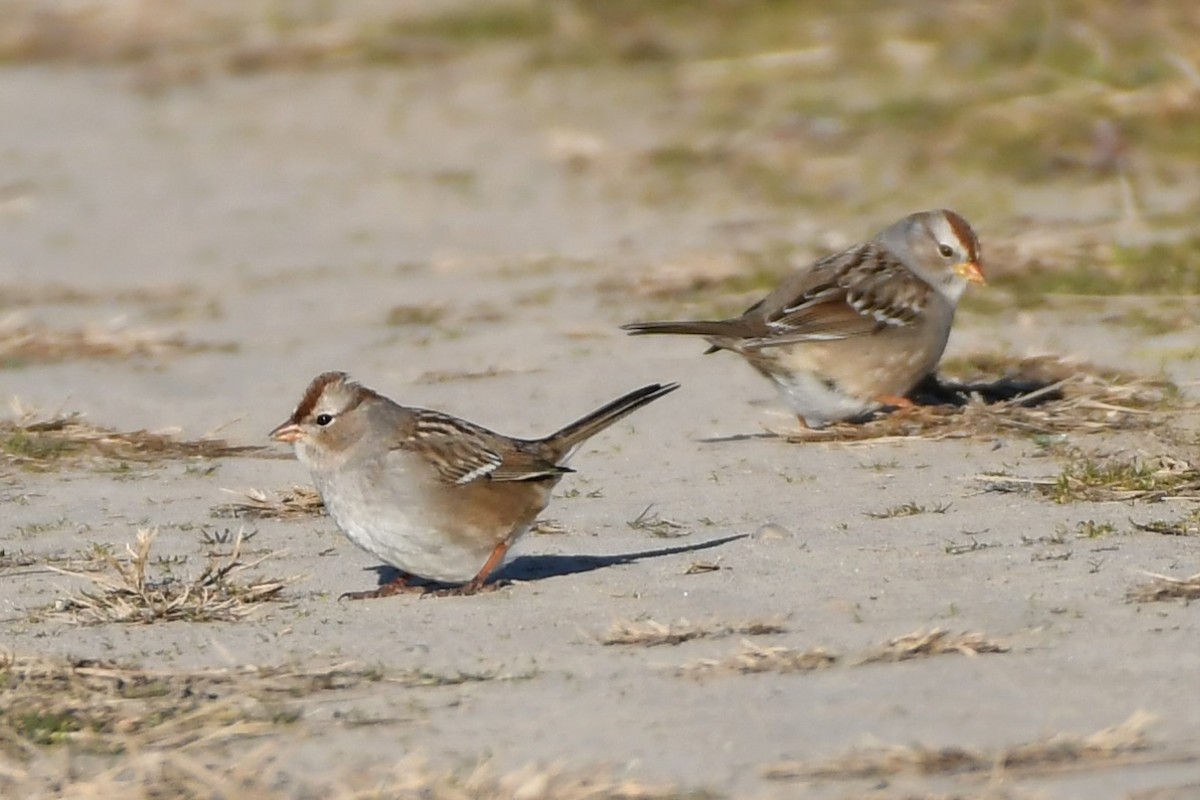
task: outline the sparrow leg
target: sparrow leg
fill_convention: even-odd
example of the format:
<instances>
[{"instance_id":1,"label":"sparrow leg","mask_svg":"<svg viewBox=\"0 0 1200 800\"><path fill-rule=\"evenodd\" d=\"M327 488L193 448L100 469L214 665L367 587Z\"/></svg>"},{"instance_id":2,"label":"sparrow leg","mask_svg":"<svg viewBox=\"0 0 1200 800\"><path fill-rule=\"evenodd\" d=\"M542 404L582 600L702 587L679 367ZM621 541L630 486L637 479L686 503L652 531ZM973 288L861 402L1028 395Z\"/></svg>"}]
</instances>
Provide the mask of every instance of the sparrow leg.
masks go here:
<instances>
[{"instance_id":1,"label":"sparrow leg","mask_svg":"<svg viewBox=\"0 0 1200 800\"><path fill-rule=\"evenodd\" d=\"M467 596L482 592L493 591L499 588L502 584L485 585L488 577L502 562L510 546L510 541L501 541L494 549L483 566L471 581L461 586L436 591L431 594L438 597L459 596Z\"/></svg>"},{"instance_id":2,"label":"sparrow leg","mask_svg":"<svg viewBox=\"0 0 1200 800\"><path fill-rule=\"evenodd\" d=\"M915 403L907 397L895 395L881 395L875 397L874 400L884 406L889 406L899 410L905 411L910 410L915 407Z\"/></svg>"},{"instance_id":3,"label":"sparrow leg","mask_svg":"<svg viewBox=\"0 0 1200 800\"><path fill-rule=\"evenodd\" d=\"M474 578L462 588L462 594L474 594L482 590L487 579L494 570L502 563L510 545L509 541L505 540L498 543L485 563Z\"/></svg>"},{"instance_id":4,"label":"sparrow leg","mask_svg":"<svg viewBox=\"0 0 1200 800\"><path fill-rule=\"evenodd\" d=\"M411 576L401 573L398 577L374 590L367 591L347 592L339 596L339 600L355 600L380 598L403 593L424 594L427 590L421 586L410 586Z\"/></svg>"}]
</instances>

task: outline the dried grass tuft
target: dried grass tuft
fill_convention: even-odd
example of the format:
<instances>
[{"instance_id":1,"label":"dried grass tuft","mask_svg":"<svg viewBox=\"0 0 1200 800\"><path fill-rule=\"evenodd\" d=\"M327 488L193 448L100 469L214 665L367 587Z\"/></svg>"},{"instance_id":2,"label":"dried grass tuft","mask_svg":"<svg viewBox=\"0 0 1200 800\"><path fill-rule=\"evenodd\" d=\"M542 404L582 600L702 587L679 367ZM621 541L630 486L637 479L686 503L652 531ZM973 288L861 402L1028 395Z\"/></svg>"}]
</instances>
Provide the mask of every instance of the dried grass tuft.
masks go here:
<instances>
[{"instance_id":1,"label":"dried grass tuft","mask_svg":"<svg viewBox=\"0 0 1200 800\"><path fill-rule=\"evenodd\" d=\"M199 576L189 580L168 575L155 579L149 575L150 553L157 530L141 528L137 535L136 546L126 545L128 560L106 557L112 574L87 574L51 567L60 573L87 578L96 588L81 591L56 604L56 611L86 624L113 622L130 623L149 623L181 620L194 621L237 621L256 611L266 602L278 599L279 592L297 578L275 579L255 578L244 582L238 579L241 574L257 566L275 554L268 554L247 564L239 561L244 536L240 530L233 543L232 551L226 559L213 558Z\"/></svg>"},{"instance_id":2,"label":"dried grass tuft","mask_svg":"<svg viewBox=\"0 0 1200 800\"><path fill-rule=\"evenodd\" d=\"M704 659L684 665L677 670L677 674L700 677L722 674L743 674L769 672L780 673L804 672L844 664L858 666L874 663L892 663L914 659L951 654L977 655L1008 652L1010 648L979 633L952 633L939 628L928 632L919 631L893 639L854 658L845 657L820 648L803 651L784 647L761 647L747 641L741 642L741 650L723 659Z\"/></svg>"},{"instance_id":3,"label":"dried grass tuft","mask_svg":"<svg viewBox=\"0 0 1200 800\"><path fill-rule=\"evenodd\" d=\"M1029 743L992 750L976 750L960 747L888 746L852 752L845 756L821 763L781 762L764 767L763 776L769 779L822 778L846 779L879 778L901 774L936 775L1005 771L1027 775L1067 768L1083 769L1119 760L1150 747L1144 731L1154 717L1139 711L1122 723L1086 736L1059 734Z\"/></svg>"},{"instance_id":4,"label":"dried grass tuft","mask_svg":"<svg viewBox=\"0 0 1200 800\"><path fill-rule=\"evenodd\" d=\"M283 721L278 708L268 708L263 704L267 694L234 675L155 672L108 662L86 659L67 662L35 658L10 658L0 666L0 753L21 761L35 757L38 747L67 744L92 753L118 753L134 740L141 746L171 749L202 741L209 745L266 732L273 722Z\"/></svg>"},{"instance_id":5,"label":"dried grass tuft","mask_svg":"<svg viewBox=\"0 0 1200 800\"><path fill-rule=\"evenodd\" d=\"M200 752L227 759L229 753L220 747L233 741L281 731L304 719L305 700L315 695L374 688L377 683L406 687L439 687L481 681L527 679L530 675L493 672L440 674L419 670L395 671L344 663L316 669L291 666L246 666L222 669L158 670L94 659L69 660L12 656L0 659L0 797L30 795L5 791L5 780L26 771L23 766L45 759L47 748L69 744L72 753L111 754ZM104 764L98 761L80 762L100 770ZM125 796L101 793L95 796Z\"/></svg>"},{"instance_id":6,"label":"dried grass tuft","mask_svg":"<svg viewBox=\"0 0 1200 800\"><path fill-rule=\"evenodd\" d=\"M862 664L883 662L888 663L946 654L960 654L971 656L987 653L1004 653L1009 651L1009 647L988 638L982 634L973 632L954 634L939 627L927 632L919 631L894 639L862 656L858 663Z\"/></svg>"},{"instance_id":7,"label":"dried grass tuft","mask_svg":"<svg viewBox=\"0 0 1200 800\"><path fill-rule=\"evenodd\" d=\"M346 770L344 774L319 780L299 779L278 763L277 746L265 745L250 752L218 759L177 752L138 753L109 769L89 775L74 774L40 779L27 770L0 772L0 790L8 786L13 795L31 799L120 797L177 798L181 800L208 800L217 796L231 800L290 800L297 797L320 797L332 800L359 800L363 798L395 798L399 800L550 800L715 800L716 794L617 778L606 768L569 769L558 766L531 765L505 773L486 761L450 768L433 766L422 755L404 755L389 770L369 769Z\"/></svg>"},{"instance_id":8,"label":"dried grass tuft","mask_svg":"<svg viewBox=\"0 0 1200 800\"><path fill-rule=\"evenodd\" d=\"M212 516L245 519L293 519L320 516L325 513L323 502L316 490L310 487L295 485L287 489L277 490L270 494L263 490L251 489L240 491L226 489L222 490L235 495L240 498L232 502L215 506L211 512Z\"/></svg>"},{"instance_id":9,"label":"dried grass tuft","mask_svg":"<svg viewBox=\"0 0 1200 800\"><path fill-rule=\"evenodd\" d=\"M1167 381L1142 377L1051 356L1017 359L985 355L970 360L976 377L962 381L929 380L912 394L916 407L888 414L861 424L842 423L820 431L780 432L788 441L876 441L890 439L917 439L934 440L1014 434L1048 436L1148 429L1161 423L1162 413L1180 407L1178 388Z\"/></svg>"},{"instance_id":10,"label":"dried grass tuft","mask_svg":"<svg viewBox=\"0 0 1200 800\"><path fill-rule=\"evenodd\" d=\"M723 659L702 659L679 668L678 673L692 677L708 677L714 675L732 673L748 674L768 672L782 674L811 671L834 666L839 660L838 656L822 648L804 651L783 647L761 647L749 641L743 641L739 652Z\"/></svg>"},{"instance_id":11,"label":"dried grass tuft","mask_svg":"<svg viewBox=\"0 0 1200 800\"><path fill-rule=\"evenodd\" d=\"M43 468L55 462L85 460L95 458L145 463L168 459L211 458L258 453L264 448L255 446L234 446L221 439L182 440L169 432L119 431L90 425L78 414L57 414L46 417L18 408L14 409L14 419L0 421L0 465L10 464L31 468Z\"/></svg>"},{"instance_id":12,"label":"dried grass tuft","mask_svg":"<svg viewBox=\"0 0 1200 800\"><path fill-rule=\"evenodd\" d=\"M530 765L508 773L500 773L486 761L465 769L438 769L425 764L419 757L409 757L396 766L382 782L372 781L372 788L382 785L384 796L451 800L455 798L471 798L475 800L515 800L523 797L538 800L673 800L715 800L715 796L703 791L691 791L673 786L647 784L636 780L615 778L607 768L573 769L557 766Z\"/></svg>"},{"instance_id":13,"label":"dried grass tuft","mask_svg":"<svg viewBox=\"0 0 1200 800\"><path fill-rule=\"evenodd\" d=\"M22 551L10 552L0 548L0 570L14 569L39 565L50 565L75 572L89 572L107 569L107 560L110 556L110 549L105 545L94 543L90 546L71 552L63 551L37 554Z\"/></svg>"},{"instance_id":14,"label":"dried grass tuft","mask_svg":"<svg viewBox=\"0 0 1200 800\"><path fill-rule=\"evenodd\" d=\"M1200 472L1188 462L1171 456L1119 458L1087 456L1074 451L1058 476L1051 478L1028 478L987 474L976 476L976 480L985 481L989 491L1036 491L1057 503L1086 502L1150 502L1200 498Z\"/></svg>"},{"instance_id":15,"label":"dried grass tuft","mask_svg":"<svg viewBox=\"0 0 1200 800\"><path fill-rule=\"evenodd\" d=\"M228 349L228 346L216 346L189 342L180 335L145 329L108 328L96 327L58 329L9 319L0 323L0 367L30 364L42 364L85 359L114 359L138 357L155 357L174 353L193 352L215 349Z\"/></svg>"},{"instance_id":16,"label":"dried grass tuft","mask_svg":"<svg viewBox=\"0 0 1200 800\"><path fill-rule=\"evenodd\" d=\"M787 628L782 619L771 619L729 624L716 622L696 624L683 620L670 624L665 624L650 620L632 621L619 619L597 640L604 645L631 645L647 647L662 645L675 645L695 639L708 638L721 638L733 635L768 635L786 632Z\"/></svg>"},{"instance_id":17,"label":"dried grass tuft","mask_svg":"<svg viewBox=\"0 0 1200 800\"><path fill-rule=\"evenodd\" d=\"M1159 519L1142 522L1130 519L1130 523L1134 530L1167 536L1188 537L1200 535L1200 514L1194 511L1179 519L1171 521Z\"/></svg>"},{"instance_id":18,"label":"dried grass tuft","mask_svg":"<svg viewBox=\"0 0 1200 800\"><path fill-rule=\"evenodd\" d=\"M1181 600L1188 601L1200 599L1200 573L1184 578L1179 578L1153 573L1147 573L1152 580L1133 587L1127 593L1127 601L1140 603L1170 600Z\"/></svg>"}]
</instances>

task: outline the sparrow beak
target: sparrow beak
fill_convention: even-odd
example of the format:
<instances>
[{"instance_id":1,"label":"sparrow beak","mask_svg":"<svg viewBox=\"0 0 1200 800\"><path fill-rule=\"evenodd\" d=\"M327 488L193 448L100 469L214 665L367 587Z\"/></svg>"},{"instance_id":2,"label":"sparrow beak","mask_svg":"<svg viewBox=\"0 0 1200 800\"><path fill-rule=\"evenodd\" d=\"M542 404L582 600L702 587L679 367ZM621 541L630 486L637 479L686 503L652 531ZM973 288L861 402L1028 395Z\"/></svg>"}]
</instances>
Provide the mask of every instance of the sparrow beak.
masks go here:
<instances>
[{"instance_id":1,"label":"sparrow beak","mask_svg":"<svg viewBox=\"0 0 1200 800\"><path fill-rule=\"evenodd\" d=\"M303 433L299 425L288 420L278 426L270 432L269 437L271 440L288 443L293 443L302 437Z\"/></svg>"},{"instance_id":2,"label":"sparrow beak","mask_svg":"<svg viewBox=\"0 0 1200 800\"><path fill-rule=\"evenodd\" d=\"M987 283L986 279L980 266L977 262L971 261L965 261L955 265L954 269L955 273L969 282L982 285Z\"/></svg>"}]
</instances>

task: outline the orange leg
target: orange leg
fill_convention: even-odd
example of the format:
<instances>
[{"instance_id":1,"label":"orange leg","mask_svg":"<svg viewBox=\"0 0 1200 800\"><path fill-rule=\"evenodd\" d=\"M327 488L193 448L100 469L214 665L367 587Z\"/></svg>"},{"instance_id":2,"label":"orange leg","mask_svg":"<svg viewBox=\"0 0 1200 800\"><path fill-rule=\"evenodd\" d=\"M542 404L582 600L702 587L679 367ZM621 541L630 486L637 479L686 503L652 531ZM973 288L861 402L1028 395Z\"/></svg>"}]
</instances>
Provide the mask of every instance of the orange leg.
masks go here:
<instances>
[{"instance_id":1,"label":"orange leg","mask_svg":"<svg viewBox=\"0 0 1200 800\"><path fill-rule=\"evenodd\" d=\"M355 600L380 598L398 594L407 593L424 594L427 590L422 587L409 586L411 576L402 573L400 576L374 590L342 593L338 600Z\"/></svg>"},{"instance_id":2,"label":"orange leg","mask_svg":"<svg viewBox=\"0 0 1200 800\"><path fill-rule=\"evenodd\" d=\"M501 584L495 584L485 587L485 583L490 575L502 562L510 546L510 542L502 541L495 547L485 563L474 578L469 582L461 586L449 589L440 590L434 593L437 597L456 596L468 596L484 591L492 591L499 588Z\"/></svg>"},{"instance_id":3,"label":"orange leg","mask_svg":"<svg viewBox=\"0 0 1200 800\"><path fill-rule=\"evenodd\" d=\"M473 594L481 590L490 574L502 563L510 546L510 542L506 540L497 544L488 559L472 581L462 587L464 594Z\"/></svg>"},{"instance_id":4,"label":"orange leg","mask_svg":"<svg viewBox=\"0 0 1200 800\"><path fill-rule=\"evenodd\" d=\"M915 407L915 403L907 397L895 395L881 395L874 398L875 401L885 406L890 406L900 410L908 410Z\"/></svg>"}]
</instances>

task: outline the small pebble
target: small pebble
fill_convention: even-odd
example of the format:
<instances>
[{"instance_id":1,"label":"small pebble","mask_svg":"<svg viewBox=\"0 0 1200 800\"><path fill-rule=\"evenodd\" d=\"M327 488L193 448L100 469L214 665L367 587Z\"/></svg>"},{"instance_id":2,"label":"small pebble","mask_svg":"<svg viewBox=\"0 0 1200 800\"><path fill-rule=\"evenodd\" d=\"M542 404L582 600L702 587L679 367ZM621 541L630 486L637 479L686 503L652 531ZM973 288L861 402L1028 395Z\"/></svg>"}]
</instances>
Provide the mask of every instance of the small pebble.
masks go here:
<instances>
[{"instance_id":1,"label":"small pebble","mask_svg":"<svg viewBox=\"0 0 1200 800\"><path fill-rule=\"evenodd\" d=\"M790 539L793 535L787 528L775 523L766 523L759 527L752 537L756 540L767 541L772 541Z\"/></svg>"}]
</instances>

